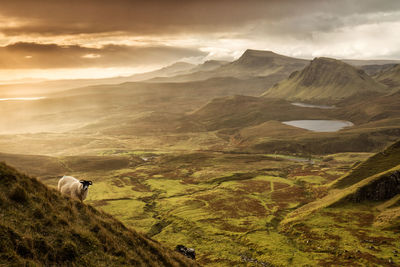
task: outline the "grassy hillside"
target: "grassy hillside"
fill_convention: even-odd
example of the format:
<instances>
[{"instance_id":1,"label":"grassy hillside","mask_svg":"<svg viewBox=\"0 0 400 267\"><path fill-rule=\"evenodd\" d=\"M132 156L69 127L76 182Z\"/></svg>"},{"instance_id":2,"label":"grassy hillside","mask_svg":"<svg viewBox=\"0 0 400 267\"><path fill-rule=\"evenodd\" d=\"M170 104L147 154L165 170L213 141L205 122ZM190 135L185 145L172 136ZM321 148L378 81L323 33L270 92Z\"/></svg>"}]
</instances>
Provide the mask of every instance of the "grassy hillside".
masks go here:
<instances>
[{"instance_id":1,"label":"grassy hillside","mask_svg":"<svg viewBox=\"0 0 400 267\"><path fill-rule=\"evenodd\" d=\"M104 151L95 159L91 156L74 157L73 161L65 161L65 157L37 157L37 160L24 161L25 155L18 161L18 155L8 156L15 162L26 162L25 170L32 169L38 165L48 166L58 160L64 162L69 169L66 173L78 177L89 177L94 183L85 202L116 217L127 226L148 234L152 238L172 248L180 243L196 249L196 261L207 266L246 266L248 258L267 264L279 266L301 266L307 264L317 264L319 258L331 258L329 254L322 254L312 251L299 251L297 244L292 242L285 234L279 233L276 227L281 219L296 207L313 200L324 192L313 189L330 182L343 174L354 162L364 160L370 154L360 153L339 154L316 159L313 165L305 158L273 154L224 153L207 151L187 152L141 151L118 149ZM111 156L117 160L126 157L131 163L123 168L104 168L98 172L102 162L107 162ZM43 181L49 185L55 185L57 177ZM137 155L145 159L139 164L135 164ZM52 176L44 174L38 178ZM83 164L70 164L76 161Z\"/></svg>"},{"instance_id":2,"label":"grassy hillside","mask_svg":"<svg viewBox=\"0 0 400 267\"><path fill-rule=\"evenodd\" d=\"M383 151L376 154L361 164L355 167L350 173L339 179L332 185L332 188L345 188L354 184L366 178L371 176L382 172L392 168L400 164L400 140L387 148Z\"/></svg>"},{"instance_id":3,"label":"grassy hillside","mask_svg":"<svg viewBox=\"0 0 400 267\"><path fill-rule=\"evenodd\" d=\"M132 125L136 128L141 127L134 121L145 113L158 112L172 114L173 118L186 112L199 108L215 97L220 97L238 94L251 95L260 95L265 89L266 78L251 78L252 81L226 77L224 78L216 78L204 81L181 83L127 83L116 85L105 85L80 88L59 93L46 95L47 98L35 101L2 101L0 108L0 113L9 115L0 117L0 123L7 126L0 129L0 133L29 132L33 133L42 132L62 132L84 127L90 124L100 125L101 130L117 124L118 128L125 125Z\"/></svg>"},{"instance_id":4,"label":"grassy hillside","mask_svg":"<svg viewBox=\"0 0 400 267\"><path fill-rule=\"evenodd\" d=\"M370 207L380 205L376 208L381 211L394 206L399 202L400 174L400 140L381 152L377 153L352 169L349 173L336 180L331 184L330 189L327 195L303 206L289 214L282 222L283 226L296 221L301 221L311 214L332 206L337 207L341 207L347 203L363 203Z\"/></svg>"},{"instance_id":5,"label":"grassy hillside","mask_svg":"<svg viewBox=\"0 0 400 267\"><path fill-rule=\"evenodd\" d=\"M304 249L311 250L317 250L323 253L330 250L334 257L328 260L319 261L321 266L398 266L400 262L398 256L398 248L400 244L398 234L400 213L399 204L400 196L399 192L400 182L399 141L383 151L367 159L364 163L360 164L347 175L335 182L326 195L295 210L287 215L280 223L280 230L293 238L296 238L298 243L303 243Z\"/></svg>"},{"instance_id":6,"label":"grassy hillside","mask_svg":"<svg viewBox=\"0 0 400 267\"><path fill-rule=\"evenodd\" d=\"M380 73L380 72L385 71L391 68L397 64L394 63L390 63L392 64L379 64L365 65L359 66L359 68L365 71L368 75L373 76Z\"/></svg>"},{"instance_id":7,"label":"grassy hillside","mask_svg":"<svg viewBox=\"0 0 400 267\"><path fill-rule=\"evenodd\" d=\"M385 86L375 81L363 71L358 69L338 60L327 58L316 58L305 68L301 71L292 73L289 78L277 84L262 94L266 97L276 97L294 100L321 101L330 101L342 99L361 93L371 91L379 91L383 92L387 91Z\"/></svg>"},{"instance_id":8,"label":"grassy hillside","mask_svg":"<svg viewBox=\"0 0 400 267\"><path fill-rule=\"evenodd\" d=\"M395 65L390 68L386 69L379 73L375 75L375 79L386 85L391 88L395 88L399 89L400 87L400 64L396 64L398 65Z\"/></svg>"},{"instance_id":9,"label":"grassy hillside","mask_svg":"<svg viewBox=\"0 0 400 267\"><path fill-rule=\"evenodd\" d=\"M38 265L51 266L191 266L195 263L149 239L127 228L123 224L104 212L98 211L92 207L62 196L54 190L48 188L36 179L25 176L4 164L0 162L0 208L1 212L0 229L1 238L0 245L0 266L34 266Z\"/></svg>"},{"instance_id":10,"label":"grassy hillside","mask_svg":"<svg viewBox=\"0 0 400 267\"><path fill-rule=\"evenodd\" d=\"M259 124L267 121L274 120L280 121L302 119L325 119L329 118L329 110L307 109L291 105L288 101L280 99L268 99L256 97L244 96L237 95L235 96L214 99L206 105L201 108L190 115L189 119L193 120L203 125L205 129L210 130L229 128L240 128Z\"/></svg>"}]
</instances>

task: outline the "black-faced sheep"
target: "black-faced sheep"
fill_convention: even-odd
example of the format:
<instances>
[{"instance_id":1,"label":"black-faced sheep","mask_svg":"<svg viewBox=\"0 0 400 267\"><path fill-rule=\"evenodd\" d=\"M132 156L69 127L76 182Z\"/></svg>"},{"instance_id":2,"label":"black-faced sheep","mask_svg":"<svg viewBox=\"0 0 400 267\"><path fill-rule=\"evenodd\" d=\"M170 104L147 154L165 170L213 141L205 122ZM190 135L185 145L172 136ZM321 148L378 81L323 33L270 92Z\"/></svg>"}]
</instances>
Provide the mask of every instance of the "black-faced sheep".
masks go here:
<instances>
[{"instance_id":1,"label":"black-faced sheep","mask_svg":"<svg viewBox=\"0 0 400 267\"><path fill-rule=\"evenodd\" d=\"M177 245L175 249L175 251L176 251L187 257L192 259L195 260L196 254L194 249L192 248L188 248L182 245Z\"/></svg>"},{"instance_id":2,"label":"black-faced sheep","mask_svg":"<svg viewBox=\"0 0 400 267\"><path fill-rule=\"evenodd\" d=\"M59 180L58 185L58 189L61 193L80 200L82 202L87 196L88 192L88 188L91 184L92 186L92 181L80 180L77 179L71 176L64 176Z\"/></svg>"}]
</instances>

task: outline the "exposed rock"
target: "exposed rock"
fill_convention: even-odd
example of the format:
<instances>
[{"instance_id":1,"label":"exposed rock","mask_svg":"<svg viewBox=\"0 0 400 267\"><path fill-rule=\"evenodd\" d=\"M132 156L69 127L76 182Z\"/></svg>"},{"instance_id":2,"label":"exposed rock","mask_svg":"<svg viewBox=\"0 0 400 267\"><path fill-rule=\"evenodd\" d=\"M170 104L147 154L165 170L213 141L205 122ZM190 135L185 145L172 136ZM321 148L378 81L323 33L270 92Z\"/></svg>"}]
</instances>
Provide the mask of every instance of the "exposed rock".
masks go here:
<instances>
[{"instance_id":1,"label":"exposed rock","mask_svg":"<svg viewBox=\"0 0 400 267\"><path fill-rule=\"evenodd\" d=\"M366 200L373 201L380 201L389 199L400 193L400 171L396 171L390 175L382 177L381 179L375 181L368 185L361 188L355 193L347 197L347 199L353 202L361 202Z\"/></svg>"}]
</instances>

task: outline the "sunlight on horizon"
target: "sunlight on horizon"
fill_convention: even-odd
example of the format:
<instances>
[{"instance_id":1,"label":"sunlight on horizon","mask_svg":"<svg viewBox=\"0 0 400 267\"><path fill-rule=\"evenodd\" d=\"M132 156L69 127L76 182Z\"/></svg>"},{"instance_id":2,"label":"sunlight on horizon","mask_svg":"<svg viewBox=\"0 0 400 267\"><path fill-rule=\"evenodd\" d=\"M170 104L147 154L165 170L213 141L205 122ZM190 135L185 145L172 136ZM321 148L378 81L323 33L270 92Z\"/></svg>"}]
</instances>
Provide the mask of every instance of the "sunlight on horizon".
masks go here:
<instances>
[{"instance_id":1,"label":"sunlight on horizon","mask_svg":"<svg viewBox=\"0 0 400 267\"><path fill-rule=\"evenodd\" d=\"M35 80L41 81L46 80L53 80L94 79L98 79L128 76L147 72L152 71L159 68L161 66L148 66L144 67L140 67L134 68L135 67L113 68L84 68L62 69L20 69L0 70L0 84L8 84L17 82L35 82Z\"/></svg>"},{"instance_id":2,"label":"sunlight on horizon","mask_svg":"<svg viewBox=\"0 0 400 267\"><path fill-rule=\"evenodd\" d=\"M0 101L28 101L41 100L47 98L45 97L16 97L14 98L0 98Z\"/></svg>"}]
</instances>

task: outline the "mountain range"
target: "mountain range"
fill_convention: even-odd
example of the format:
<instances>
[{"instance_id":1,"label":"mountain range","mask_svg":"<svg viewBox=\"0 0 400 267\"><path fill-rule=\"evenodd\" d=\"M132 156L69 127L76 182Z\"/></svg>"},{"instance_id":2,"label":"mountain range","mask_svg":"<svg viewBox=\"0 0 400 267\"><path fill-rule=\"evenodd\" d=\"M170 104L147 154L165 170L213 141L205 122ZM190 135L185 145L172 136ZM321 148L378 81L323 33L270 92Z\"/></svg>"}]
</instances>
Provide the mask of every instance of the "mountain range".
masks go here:
<instances>
[{"instance_id":1,"label":"mountain range","mask_svg":"<svg viewBox=\"0 0 400 267\"><path fill-rule=\"evenodd\" d=\"M324 58L310 60L291 58L268 51L248 50L234 62L210 61L198 65L179 63L145 74L99 81L62 81L36 84L41 100L0 100L0 161L4 161L20 171L0 162L0 265L97 266L196 266L196 263L169 249L181 244L196 248L198 262L205 265L220 266L258 265L263 266L393 266L400 263L398 249L400 167L400 107L399 68L394 61L353 61ZM54 189L60 176L67 174L94 182L84 203L62 196ZM348 126L338 131L322 131L293 126L292 121L344 122ZM39 181L18 171L38 177ZM123 224L107 213L117 216Z\"/></svg>"},{"instance_id":2,"label":"mountain range","mask_svg":"<svg viewBox=\"0 0 400 267\"><path fill-rule=\"evenodd\" d=\"M399 95L396 91L397 67L383 68L376 76L370 76L362 70L339 60L327 58L317 58L311 61L287 57L268 51L247 50L239 59L229 63L217 61L206 62L198 66L184 63L179 63L152 73L148 77L156 75L173 75L165 78L168 82L155 81L127 82L119 84L107 84L83 87L45 94L45 99L34 101L4 101L0 107L2 114L10 114L0 118L1 123L8 126L0 130L4 133L16 133L26 131L33 133L42 132L63 132L76 131L87 134L94 132L105 134L152 136L163 134L184 134L229 129L248 133L247 128L275 121L281 121L308 119L335 119L351 121L356 125L346 130L356 136L366 129L364 125L383 124L379 131L389 133L392 137L397 134L388 128L395 127L400 112L396 104ZM335 105L336 108L325 110L316 108L292 106L292 101L301 101L309 103ZM207 79L198 81L195 75L207 75ZM259 129L259 137L269 133ZM251 141L242 136L246 140L259 147L258 141ZM356 61L361 67L369 61ZM192 72L188 74L173 76L182 72ZM371 138L377 138L370 129ZM227 137L222 133L222 140L226 141ZM365 149L372 148L365 145ZM370 63L376 64L377 60Z\"/></svg>"}]
</instances>

